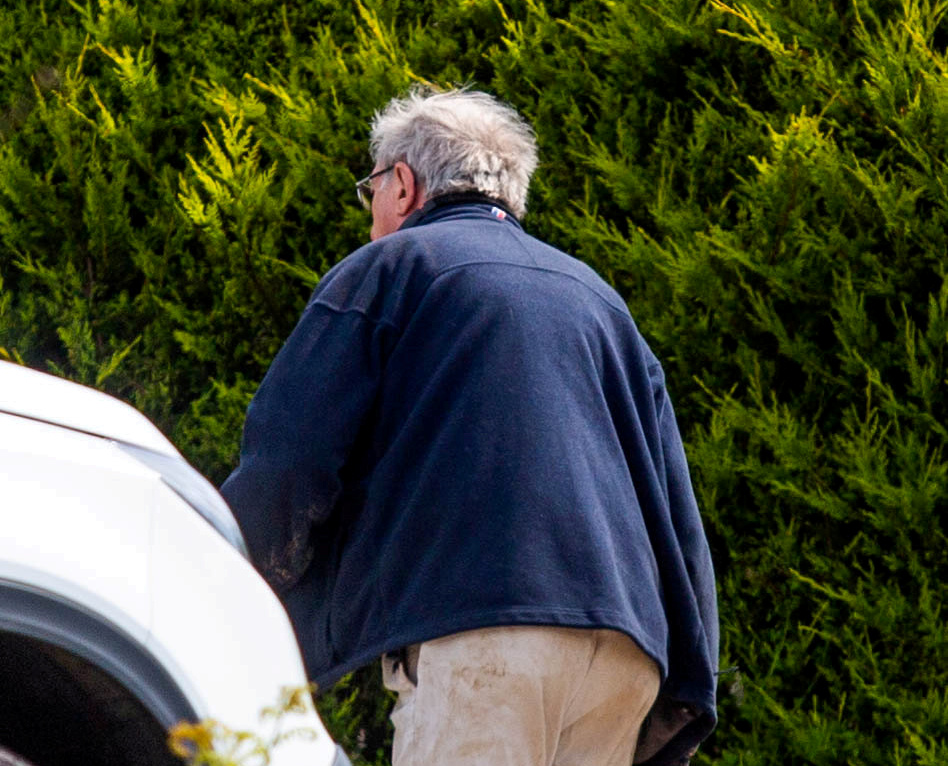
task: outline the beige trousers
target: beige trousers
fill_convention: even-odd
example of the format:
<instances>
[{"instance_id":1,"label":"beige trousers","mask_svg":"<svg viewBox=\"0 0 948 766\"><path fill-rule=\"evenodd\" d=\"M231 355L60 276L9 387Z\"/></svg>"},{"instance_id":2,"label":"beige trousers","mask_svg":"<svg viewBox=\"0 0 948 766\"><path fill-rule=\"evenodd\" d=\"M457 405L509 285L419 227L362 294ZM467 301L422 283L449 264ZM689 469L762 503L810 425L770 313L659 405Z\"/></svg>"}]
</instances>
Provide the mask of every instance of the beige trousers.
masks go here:
<instances>
[{"instance_id":1,"label":"beige trousers","mask_svg":"<svg viewBox=\"0 0 948 766\"><path fill-rule=\"evenodd\" d=\"M658 694L660 679L656 664L628 637L616 631L550 627L512 626L464 632L414 646L383 658L383 677L386 687L399 694L391 719L395 728L392 762L394 766L630 766L640 726Z\"/></svg>"}]
</instances>

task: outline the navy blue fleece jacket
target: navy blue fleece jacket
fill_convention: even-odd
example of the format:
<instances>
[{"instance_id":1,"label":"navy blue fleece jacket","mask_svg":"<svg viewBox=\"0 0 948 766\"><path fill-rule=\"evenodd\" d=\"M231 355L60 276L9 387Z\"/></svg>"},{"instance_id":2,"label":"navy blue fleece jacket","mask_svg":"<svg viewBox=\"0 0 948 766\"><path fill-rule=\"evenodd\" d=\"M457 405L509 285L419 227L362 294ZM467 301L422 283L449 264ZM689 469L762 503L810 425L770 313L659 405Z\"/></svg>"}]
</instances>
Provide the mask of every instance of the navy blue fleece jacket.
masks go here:
<instances>
[{"instance_id":1,"label":"navy blue fleece jacket","mask_svg":"<svg viewBox=\"0 0 948 766\"><path fill-rule=\"evenodd\" d=\"M526 234L512 216L486 198L455 196L433 200L398 231L352 253L322 278L294 331L276 358L248 409L239 466L221 488L246 537L253 559L283 599L296 628L309 674L322 688L388 650L467 629L517 624L615 628L630 635L662 668L664 709L672 717L670 741L649 763L671 762L706 735L714 723L718 628L712 566L662 368L638 332L623 300L586 265Z\"/></svg>"}]
</instances>

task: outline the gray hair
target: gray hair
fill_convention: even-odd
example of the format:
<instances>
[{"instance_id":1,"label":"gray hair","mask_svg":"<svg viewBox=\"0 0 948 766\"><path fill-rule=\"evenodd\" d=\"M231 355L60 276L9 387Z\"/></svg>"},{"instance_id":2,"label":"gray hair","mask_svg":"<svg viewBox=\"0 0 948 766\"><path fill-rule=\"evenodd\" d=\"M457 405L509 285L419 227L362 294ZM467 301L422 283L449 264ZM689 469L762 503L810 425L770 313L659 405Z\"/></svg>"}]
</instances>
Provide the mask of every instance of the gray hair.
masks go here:
<instances>
[{"instance_id":1,"label":"gray hair","mask_svg":"<svg viewBox=\"0 0 948 766\"><path fill-rule=\"evenodd\" d=\"M392 99L373 119L370 137L370 150L377 168L403 161L409 165L428 198L452 191L477 191L504 202L518 218L525 213L527 192L531 177L537 165L537 149L533 129L515 110L486 93L461 89L442 92L414 89L403 98Z\"/></svg>"}]
</instances>

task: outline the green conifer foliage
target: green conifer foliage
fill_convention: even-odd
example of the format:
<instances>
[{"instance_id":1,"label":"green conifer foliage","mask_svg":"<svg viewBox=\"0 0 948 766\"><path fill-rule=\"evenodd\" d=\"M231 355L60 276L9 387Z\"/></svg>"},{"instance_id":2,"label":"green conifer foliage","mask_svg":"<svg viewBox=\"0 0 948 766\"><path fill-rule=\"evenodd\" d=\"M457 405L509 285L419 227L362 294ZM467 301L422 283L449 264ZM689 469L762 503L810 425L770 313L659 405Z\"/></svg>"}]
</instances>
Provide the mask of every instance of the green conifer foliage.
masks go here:
<instances>
[{"instance_id":1,"label":"green conifer foliage","mask_svg":"<svg viewBox=\"0 0 948 766\"><path fill-rule=\"evenodd\" d=\"M948 222L948 25L945 5L929 0L655 0L426 0L286 3L172 0L11 1L0 12L0 356L65 375L126 398L156 420L198 467L219 482L234 465L245 406L321 274L367 238L369 219L355 199L352 182L369 171L367 124L374 110L413 84L475 84L508 100L534 122L542 153L525 227L594 266L618 289L665 365L718 567L723 665L720 727L695 760L707 764L942 764L948 755L948 634L941 606L946 600L948 282L945 263ZM384 763L386 697L373 668L351 677L321 699L324 716L360 763Z\"/></svg>"}]
</instances>

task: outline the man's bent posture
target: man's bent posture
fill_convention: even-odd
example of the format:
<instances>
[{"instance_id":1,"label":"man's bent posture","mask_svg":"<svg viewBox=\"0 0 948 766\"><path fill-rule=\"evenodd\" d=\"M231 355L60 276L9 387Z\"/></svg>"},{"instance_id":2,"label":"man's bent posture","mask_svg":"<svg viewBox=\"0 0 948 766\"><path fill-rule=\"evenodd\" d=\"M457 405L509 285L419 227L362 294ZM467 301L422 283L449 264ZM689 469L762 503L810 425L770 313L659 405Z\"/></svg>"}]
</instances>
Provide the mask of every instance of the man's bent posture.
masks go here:
<instances>
[{"instance_id":1,"label":"man's bent posture","mask_svg":"<svg viewBox=\"0 0 948 766\"><path fill-rule=\"evenodd\" d=\"M322 279L291 336L272 364L247 413L240 464L222 488L242 527L255 562L281 596L294 622L311 677L322 687L381 655L386 685L396 691L394 765L618 766L681 763L714 724L718 629L711 561L661 366L638 332L623 300L586 265L526 234L519 223L537 156L533 132L515 111L480 92L423 93L392 101L375 119L370 137L374 169L356 188L373 217L371 242L348 256Z\"/></svg>"}]
</instances>

